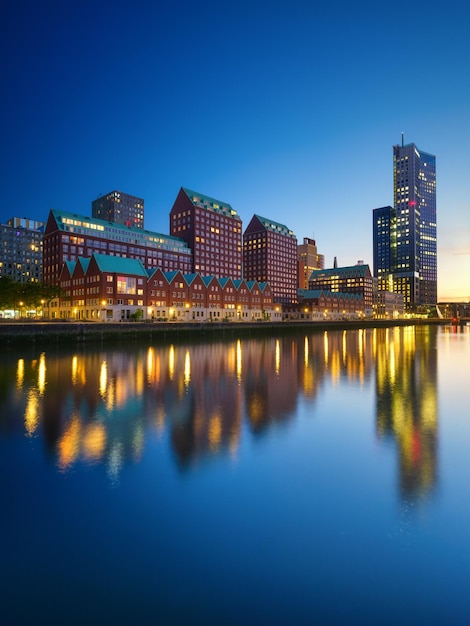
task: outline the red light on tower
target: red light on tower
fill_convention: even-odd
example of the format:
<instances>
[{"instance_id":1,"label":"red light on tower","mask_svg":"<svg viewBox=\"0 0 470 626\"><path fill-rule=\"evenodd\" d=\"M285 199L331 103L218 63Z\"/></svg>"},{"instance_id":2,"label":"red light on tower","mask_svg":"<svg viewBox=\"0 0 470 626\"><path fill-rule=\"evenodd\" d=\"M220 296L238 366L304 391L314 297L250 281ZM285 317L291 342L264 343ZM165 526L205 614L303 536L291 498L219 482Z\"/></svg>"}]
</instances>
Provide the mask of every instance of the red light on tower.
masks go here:
<instances>
[{"instance_id":1,"label":"red light on tower","mask_svg":"<svg viewBox=\"0 0 470 626\"><path fill-rule=\"evenodd\" d=\"M409 206L414 206L416 205L416 201L413 200L409 202Z\"/></svg>"}]
</instances>

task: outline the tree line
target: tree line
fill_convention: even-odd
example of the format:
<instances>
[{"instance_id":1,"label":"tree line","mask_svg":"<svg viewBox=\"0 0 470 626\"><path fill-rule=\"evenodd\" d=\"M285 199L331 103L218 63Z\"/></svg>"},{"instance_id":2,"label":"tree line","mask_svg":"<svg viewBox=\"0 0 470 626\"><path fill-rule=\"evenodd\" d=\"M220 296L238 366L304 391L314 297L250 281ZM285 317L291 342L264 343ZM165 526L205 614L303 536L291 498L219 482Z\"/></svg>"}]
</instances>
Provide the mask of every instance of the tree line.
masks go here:
<instances>
[{"instance_id":1,"label":"tree line","mask_svg":"<svg viewBox=\"0 0 470 626\"><path fill-rule=\"evenodd\" d=\"M0 279L0 310L8 309L17 310L20 308L35 309L42 307L61 294L61 289L57 286L30 282L26 283L22 283L15 281L8 276L2 276Z\"/></svg>"}]
</instances>

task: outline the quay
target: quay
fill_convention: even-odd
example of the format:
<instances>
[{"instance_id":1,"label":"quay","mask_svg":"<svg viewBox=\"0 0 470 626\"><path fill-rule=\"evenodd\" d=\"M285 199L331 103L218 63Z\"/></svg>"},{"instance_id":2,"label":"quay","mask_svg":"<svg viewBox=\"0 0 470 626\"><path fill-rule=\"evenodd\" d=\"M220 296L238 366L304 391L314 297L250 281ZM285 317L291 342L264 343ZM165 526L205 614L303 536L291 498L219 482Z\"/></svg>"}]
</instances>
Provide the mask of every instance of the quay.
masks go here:
<instances>
[{"instance_id":1,"label":"quay","mask_svg":"<svg viewBox=\"0 0 470 626\"><path fill-rule=\"evenodd\" d=\"M383 320L379 319L367 320L296 321L274 322L263 321L250 323L227 322L205 322L193 323L171 322L141 322L103 323L76 321L32 321L0 322L0 345L4 347L25 344L42 345L73 344L120 343L132 341L149 341L153 343L184 340L211 340L267 336L303 332L321 332L331 330L346 330L403 326L449 325L452 321L448 319L431 319L414 318L410 319Z\"/></svg>"}]
</instances>

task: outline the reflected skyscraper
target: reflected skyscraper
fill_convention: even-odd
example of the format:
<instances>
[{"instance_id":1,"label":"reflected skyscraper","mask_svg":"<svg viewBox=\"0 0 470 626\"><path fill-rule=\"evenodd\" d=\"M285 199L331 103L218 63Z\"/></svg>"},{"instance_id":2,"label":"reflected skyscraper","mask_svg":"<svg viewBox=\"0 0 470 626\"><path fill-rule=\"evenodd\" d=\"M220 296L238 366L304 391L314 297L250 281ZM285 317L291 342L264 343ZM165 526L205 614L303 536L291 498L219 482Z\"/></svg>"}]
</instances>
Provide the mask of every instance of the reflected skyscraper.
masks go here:
<instances>
[{"instance_id":1,"label":"reflected skyscraper","mask_svg":"<svg viewBox=\"0 0 470 626\"><path fill-rule=\"evenodd\" d=\"M437 351L435 347L436 335L428 328L407 327L402 329L377 329L376 354L377 431L380 437L395 438L398 450L400 486L402 497L412 499L425 495L433 489L437 478L437 437L438 415L437 388Z\"/></svg>"}]
</instances>

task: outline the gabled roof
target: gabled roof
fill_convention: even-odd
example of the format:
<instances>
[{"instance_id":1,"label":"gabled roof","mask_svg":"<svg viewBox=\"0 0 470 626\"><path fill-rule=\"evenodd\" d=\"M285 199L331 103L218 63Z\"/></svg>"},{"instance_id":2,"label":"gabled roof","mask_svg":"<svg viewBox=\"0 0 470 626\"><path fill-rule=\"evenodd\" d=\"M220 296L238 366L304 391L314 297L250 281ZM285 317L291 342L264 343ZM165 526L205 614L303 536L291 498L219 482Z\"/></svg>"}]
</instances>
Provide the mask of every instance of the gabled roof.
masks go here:
<instances>
[{"instance_id":1,"label":"gabled roof","mask_svg":"<svg viewBox=\"0 0 470 626\"><path fill-rule=\"evenodd\" d=\"M84 273L86 273L90 263L90 258L88 257L78 257L77 260L77 264L80 264L82 268Z\"/></svg>"},{"instance_id":2,"label":"gabled roof","mask_svg":"<svg viewBox=\"0 0 470 626\"><path fill-rule=\"evenodd\" d=\"M99 253L94 253L93 256L100 272L147 276L147 273L142 263L139 259L134 259L122 257L111 256Z\"/></svg>"},{"instance_id":3,"label":"gabled roof","mask_svg":"<svg viewBox=\"0 0 470 626\"><path fill-rule=\"evenodd\" d=\"M223 288L225 287L227 283L230 279L229 277L222 277L217 279L221 287Z\"/></svg>"},{"instance_id":4,"label":"gabled roof","mask_svg":"<svg viewBox=\"0 0 470 626\"><path fill-rule=\"evenodd\" d=\"M76 261L65 260L64 263L68 270L71 275L72 275L76 265Z\"/></svg>"},{"instance_id":5,"label":"gabled roof","mask_svg":"<svg viewBox=\"0 0 470 626\"><path fill-rule=\"evenodd\" d=\"M326 297L326 296L331 293L322 289L316 289L310 290L302 289L298 289L297 292L298 297L304 299L316 299L321 297L322 295Z\"/></svg>"},{"instance_id":6,"label":"gabled roof","mask_svg":"<svg viewBox=\"0 0 470 626\"><path fill-rule=\"evenodd\" d=\"M183 277L188 286L192 284L197 277L199 275L196 273L192 273L188 274L183 274Z\"/></svg>"},{"instance_id":7,"label":"gabled roof","mask_svg":"<svg viewBox=\"0 0 470 626\"><path fill-rule=\"evenodd\" d=\"M170 283L180 271L179 270L175 270L173 271L163 272L164 277L165 277L169 284Z\"/></svg>"},{"instance_id":8,"label":"gabled roof","mask_svg":"<svg viewBox=\"0 0 470 626\"><path fill-rule=\"evenodd\" d=\"M229 204L192 190L182 187L182 189L194 206L200 206L221 214L229 216L238 220L240 219L233 207Z\"/></svg>"},{"instance_id":9,"label":"gabled roof","mask_svg":"<svg viewBox=\"0 0 470 626\"><path fill-rule=\"evenodd\" d=\"M210 276L203 276L201 277L205 285L207 286L214 280L216 280L216 277L212 275Z\"/></svg>"}]
</instances>

